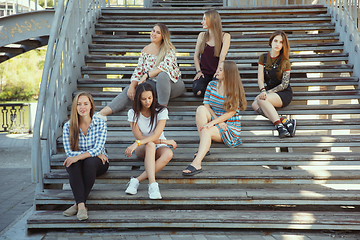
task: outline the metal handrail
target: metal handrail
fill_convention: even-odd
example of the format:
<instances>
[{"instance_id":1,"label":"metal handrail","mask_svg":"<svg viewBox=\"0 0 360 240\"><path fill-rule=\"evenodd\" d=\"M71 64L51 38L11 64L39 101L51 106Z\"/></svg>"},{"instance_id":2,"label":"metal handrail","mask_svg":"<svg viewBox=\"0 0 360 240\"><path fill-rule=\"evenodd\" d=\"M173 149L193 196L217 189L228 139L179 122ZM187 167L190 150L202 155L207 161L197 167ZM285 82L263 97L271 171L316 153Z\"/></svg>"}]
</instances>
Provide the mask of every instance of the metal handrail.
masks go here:
<instances>
[{"instance_id":1,"label":"metal handrail","mask_svg":"<svg viewBox=\"0 0 360 240\"><path fill-rule=\"evenodd\" d=\"M97 19L101 13L101 8L106 6L105 0L59 0L56 7L54 19L51 26L50 35L40 87L38 102L34 127L32 150L31 156L32 162L32 181L37 184L36 192L44 190L43 177L45 174L50 173L50 161L51 155L56 153L56 140L62 133L62 124L67 118L67 107L71 104L72 98L72 93L76 91L77 83L77 79L81 77L81 67L85 64L84 60L85 56L88 52L88 46L91 41L91 37L95 32L95 24ZM153 0L143 0L140 7L149 6ZM124 7L117 2L110 4L111 0L108 0L108 6ZM125 0L125 7L130 5L126 2L130 0Z\"/></svg>"},{"instance_id":2,"label":"metal handrail","mask_svg":"<svg viewBox=\"0 0 360 240\"><path fill-rule=\"evenodd\" d=\"M322 0L321 3L327 6L328 10L332 17L332 21L335 25L336 31L340 33L340 41L344 42L344 51L349 53L349 63L354 66L353 72L353 76L360 78L360 68L357 66L360 66L360 34L359 30L360 20L360 0ZM358 84L360 87L360 82Z\"/></svg>"},{"instance_id":3,"label":"metal handrail","mask_svg":"<svg viewBox=\"0 0 360 240\"><path fill-rule=\"evenodd\" d=\"M105 0L99 0L95 1L91 0L64 0L59 2L55 12L54 20L50 31L50 35L41 82L35 123L31 159L32 157L32 181L38 183L36 191L43 191L43 175L50 172L50 155L56 152L56 140L61 134L62 123L67 119L67 107L72 100L72 94L76 89L76 81L81 75L81 66L84 65L84 57L88 52L88 45L91 41L91 37L95 30L95 26L96 20L100 14L101 7L105 7Z\"/></svg>"}]
</instances>

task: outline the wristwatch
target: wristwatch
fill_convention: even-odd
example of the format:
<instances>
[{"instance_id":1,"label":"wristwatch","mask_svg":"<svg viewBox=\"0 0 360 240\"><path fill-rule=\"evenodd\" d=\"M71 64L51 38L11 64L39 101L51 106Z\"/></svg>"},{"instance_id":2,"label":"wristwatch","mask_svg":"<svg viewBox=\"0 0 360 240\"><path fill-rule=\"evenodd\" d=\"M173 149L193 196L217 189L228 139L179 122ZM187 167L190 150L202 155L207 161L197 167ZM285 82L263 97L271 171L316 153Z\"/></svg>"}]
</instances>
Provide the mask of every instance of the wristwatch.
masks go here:
<instances>
[{"instance_id":1,"label":"wristwatch","mask_svg":"<svg viewBox=\"0 0 360 240\"><path fill-rule=\"evenodd\" d=\"M138 145L139 147L141 145L141 141L140 140L136 140L136 142Z\"/></svg>"}]
</instances>

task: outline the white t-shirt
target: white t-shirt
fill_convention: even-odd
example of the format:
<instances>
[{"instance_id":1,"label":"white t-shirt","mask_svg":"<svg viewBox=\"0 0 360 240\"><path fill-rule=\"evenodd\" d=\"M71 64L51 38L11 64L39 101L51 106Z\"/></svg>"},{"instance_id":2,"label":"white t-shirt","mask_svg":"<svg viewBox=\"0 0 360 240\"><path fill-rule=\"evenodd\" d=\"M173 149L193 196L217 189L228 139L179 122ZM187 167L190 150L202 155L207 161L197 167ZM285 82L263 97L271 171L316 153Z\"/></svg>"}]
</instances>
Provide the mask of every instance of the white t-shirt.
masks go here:
<instances>
[{"instance_id":1,"label":"white t-shirt","mask_svg":"<svg viewBox=\"0 0 360 240\"><path fill-rule=\"evenodd\" d=\"M139 129L145 138L151 135L152 135L156 127L159 120L165 120L169 119L168 114L168 109L166 108L165 107L162 111L155 116L155 120L153 126L153 127L150 132L150 121L151 117L144 117L140 112L139 118L137 122ZM134 116L135 114L133 109L130 109L128 112L128 121L131 122L135 122L134 120ZM159 138L160 139L166 140L165 135L164 137L164 132L162 132Z\"/></svg>"}]
</instances>

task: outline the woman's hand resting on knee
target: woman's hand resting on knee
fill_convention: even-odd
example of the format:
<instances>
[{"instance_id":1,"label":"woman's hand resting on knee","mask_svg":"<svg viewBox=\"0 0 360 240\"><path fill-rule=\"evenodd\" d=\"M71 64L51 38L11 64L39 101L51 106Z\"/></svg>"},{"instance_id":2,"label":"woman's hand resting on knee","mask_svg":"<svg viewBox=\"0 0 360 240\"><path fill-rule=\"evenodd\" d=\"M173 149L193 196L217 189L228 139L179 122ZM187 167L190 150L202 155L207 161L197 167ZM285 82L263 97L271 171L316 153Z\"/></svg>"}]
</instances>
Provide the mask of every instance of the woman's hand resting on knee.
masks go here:
<instances>
[{"instance_id":1,"label":"woman's hand resting on knee","mask_svg":"<svg viewBox=\"0 0 360 240\"><path fill-rule=\"evenodd\" d=\"M167 145L171 145L175 151L176 147L177 149L177 143L173 140L162 140L161 144L162 143L163 143Z\"/></svg>"},{"instance_id":2,"label":"woman's hand resting on knee","mask_svg":"<svg viewBox=\"0 0 360 240\"><path fill-rule=\"evenodd\" d=\"M265 91L262 92L258 95L259 99L264 100L266 100L267 96L267 92Z\"/></svg>"},{"instance_id":3,"label":"woman's hand resting on knee","mask_svg":"<svg viewBox=\"0 0 360 240\"><path fill-rule=\"evenodd\" d=\"M224 131L227 131L228 126L227 125L225 122L220 123L218 124L220 128Z\"/></svg>"},{"instance_id":4,"label":"woman's hand resting on knee","mask_svg":"<svg viewBox=\"0 0 360 240\"><path fill-rule=\"evenodd\" d=\"M109 162L108 158L103 154L99 154L101 155L96 156L101 159L101 160L104 165L106 162Z\"/></svg>"}]
</instances>

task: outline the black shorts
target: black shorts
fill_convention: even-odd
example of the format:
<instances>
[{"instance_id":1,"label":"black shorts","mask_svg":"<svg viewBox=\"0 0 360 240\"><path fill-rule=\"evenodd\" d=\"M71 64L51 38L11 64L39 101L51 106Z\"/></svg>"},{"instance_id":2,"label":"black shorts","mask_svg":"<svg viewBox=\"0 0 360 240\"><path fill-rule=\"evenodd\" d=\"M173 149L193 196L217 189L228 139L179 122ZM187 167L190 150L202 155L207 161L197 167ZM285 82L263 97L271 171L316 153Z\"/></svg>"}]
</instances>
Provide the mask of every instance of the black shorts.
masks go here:
<instances>
[{"instance_id":1,"label":"black shorts","mask_svg":"<svg viewBox=\"0 0 360 240\"><path fill-rule=\"evenodd\" d=\"M276 92L276 94L278 94L281 99L283 104L282 107L284 107L288 106L291 102L293 97L293 93L291 88L288 88L284 90L279 92Z\"/></svg>"}]
</instances>

